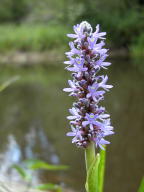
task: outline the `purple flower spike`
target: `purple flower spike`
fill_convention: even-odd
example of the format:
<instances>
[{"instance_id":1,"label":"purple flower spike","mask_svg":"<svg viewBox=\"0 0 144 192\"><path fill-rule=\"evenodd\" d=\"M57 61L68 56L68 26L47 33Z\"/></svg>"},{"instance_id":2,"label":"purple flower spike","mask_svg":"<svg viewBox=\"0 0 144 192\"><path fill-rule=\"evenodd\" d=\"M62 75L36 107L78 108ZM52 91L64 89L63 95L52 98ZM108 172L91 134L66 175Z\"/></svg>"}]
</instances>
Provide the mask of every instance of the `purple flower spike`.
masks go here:
<instances>
[{"instance_id":1,"label":"purple flower spike","mask_svg":"<svg viewBox=\"0 0 144 192\"><path fill-rule=\"evenodd\" d=\"M103 96L105 92L104 90L100 91L101 90L97 91L98 87L99 89L99 84L98 83L94 83L94 84L91 85L93 86L88 86L88 89L89 93L87 94L87 98L88 98L92 97L95 102L97 102L103 99Z\"/></svg>"},{"instance_id":2,"label":"purple flower spike","mask_svg":"<svg viewBox=\"0 0 144 192\"><path fill-rule=\"evenodd\" d=\"M72 65L73 63L73 67L67 67L67 70L75 72L78 72L87 71L87 67L84 67L84 62L86 61L82 58L77 57L77 58L74 59Z\"/></svg>"},{"instance_id":3,"label":"purple flower spike","mask_svg":"<svg viewBox=\"0 0 144 192\"><path fill-rule=\"evenodd\" d=\"M74 143L79 147L87 147L90 142L94 142L97 148L98 147L104 150L103 146L111 143L105 139L106 136L114 134L113 129L110 122L110 115L106 113L105 108L99 105L100 101L104 99L104 94L113 86L107 84L108 76L98 75L98 72L102 69L106 69L112 63L104 61L108 57L107 49L103 48L105 44L104 41L106 33L104 32L100 32L100 28L97 24L96 29L93 33L92 28L90 24L85 21L79 24L78 24L73 27L75 34L68 34L68 38L69 37L74 39L73 43L72 40L69 44L71 50L65 53L68 59L68 61L63 62L67 65L66 69L72 73L73 80L68 80L70 88L62 89L66 92L70 92L70 96L73 96L77 98L77 102L74 103L72 108L69 111L71 115L66 118L70 121L71 128L71 132L67 132L67 136L73 136L72 143Z\"/></svg>"},{"instance_id":4,"label":"purple flower spike","mask_svg":"<svg viewBox=\"0 0 144 192\"><path fill-rule=\"evenodd\" d=\"M100 124L97 120L98 116L97 113L95 116L92 112L91 114L86 114L86 118L85 116L86 120L87 121L83 121L82 124L84 127L88 125L89 125L91 131L92 130L94 129L93 125L100 126Z\"/></svg>"},{"instance_id":5,"label":"purple flower spike","mask_svg":"<svg viewBox=\"0 0 144 192\"><path fill-rule=\"evenodd\" d=\"M70 97L72 93L73 95L77 90L77 88L74 82L70 80L68 80L68 82L71 88L64 88L63 91L67 92L71 92Z\"/></svg>"}]
</instances>

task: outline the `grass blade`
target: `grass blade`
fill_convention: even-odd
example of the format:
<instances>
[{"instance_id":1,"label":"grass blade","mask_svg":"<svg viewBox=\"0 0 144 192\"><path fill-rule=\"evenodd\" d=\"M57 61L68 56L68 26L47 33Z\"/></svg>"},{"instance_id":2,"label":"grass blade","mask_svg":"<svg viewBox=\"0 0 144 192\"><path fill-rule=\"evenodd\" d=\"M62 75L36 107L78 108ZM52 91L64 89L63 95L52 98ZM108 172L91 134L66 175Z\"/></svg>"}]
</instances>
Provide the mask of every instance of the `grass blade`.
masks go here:
<instances>
[{"instance_id":1,"label":"grass blade","mask_svg":"<svg viewBox=\"0 0 144 192\"><path fill-rule=\"evenodd\" d=\"M68 169L68 166L62 165L53 165L49 164L46 162L38 160L26 160L25 162L27 165L29 169L34 170L42 169L47 170L57 170L55 171L60 170L64 170Z\"/></svg>"},{"instance_id":2,"label":"grass blade","mask_svg":"<svg viewBox=\"0 0 144 192\"><path fill-rule=\"evenodd\" d=\"M0 92L7 88L9 86L16 81L19 80L20 77L19 76L15 76L11 78L0 85Z\"/></svg>"}]
</instances>

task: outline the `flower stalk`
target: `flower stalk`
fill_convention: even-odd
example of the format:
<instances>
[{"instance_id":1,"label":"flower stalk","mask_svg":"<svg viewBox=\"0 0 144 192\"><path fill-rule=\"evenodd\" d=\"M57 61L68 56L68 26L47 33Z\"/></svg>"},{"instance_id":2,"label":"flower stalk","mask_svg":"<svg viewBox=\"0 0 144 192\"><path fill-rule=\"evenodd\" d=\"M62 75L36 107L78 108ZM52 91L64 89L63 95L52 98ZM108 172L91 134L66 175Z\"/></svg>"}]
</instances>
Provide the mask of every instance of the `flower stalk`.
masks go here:
<instances>
[{"instance_id":1,"label":"flower stalk","mask_svg":"<svg viewBox=\"0 0 144 192\"><path fill-rule=\"evenodd\" d=\"M86 167L87 173L92 163L95 159L95 147L94 143L90 143L89 145L85 150L85 161Z\"/></svg>"}]
</instances>

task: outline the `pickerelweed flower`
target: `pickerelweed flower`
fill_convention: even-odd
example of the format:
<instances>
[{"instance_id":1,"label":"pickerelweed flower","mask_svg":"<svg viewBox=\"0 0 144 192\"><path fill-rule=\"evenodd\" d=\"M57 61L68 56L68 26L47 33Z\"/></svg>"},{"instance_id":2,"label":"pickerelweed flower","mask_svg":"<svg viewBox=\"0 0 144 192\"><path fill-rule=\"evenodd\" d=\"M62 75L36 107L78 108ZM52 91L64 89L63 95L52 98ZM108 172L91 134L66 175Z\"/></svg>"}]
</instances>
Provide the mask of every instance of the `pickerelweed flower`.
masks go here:
<instances>
[{"instance_id":1,"label":"pickerelweed flower","mask_svg":"<svg viewBox=\"0 0 144 192\"><path fill-rule=\"evenodd\" d=\"M113 86L107 84L108 76L100 75L98 74L101 69L106 69L111 63L105 61L108 55L107 52L108 50L102 47L105 45L104 40L105 32L100 32L99 25L96 26L96 29L93 33L91 25L88 22L84 21L79 24L73 27L75 34L68 34L68 38L69 37L74 39L74 41L69 43L70 51L65 53L68 59L68 61L63 62L67 65L66 69L72 73L73 80L68 81L70 88L65 88L64 91L70 93L70 96L73 96L77 98L77 102L74 102L72 109L70 109L71 116L66 117L70 120L71 132L67 133L67 136L73 136L72 143L76 143L77 146L86 148L90 142L94 142L98 147L103 148L103 145L111 143L105 139L105 137L114 133L110 121L110 115L106 113L105 108L99 105L99 102L104 99L104 94Z\"/></svg>"}]
</instances>

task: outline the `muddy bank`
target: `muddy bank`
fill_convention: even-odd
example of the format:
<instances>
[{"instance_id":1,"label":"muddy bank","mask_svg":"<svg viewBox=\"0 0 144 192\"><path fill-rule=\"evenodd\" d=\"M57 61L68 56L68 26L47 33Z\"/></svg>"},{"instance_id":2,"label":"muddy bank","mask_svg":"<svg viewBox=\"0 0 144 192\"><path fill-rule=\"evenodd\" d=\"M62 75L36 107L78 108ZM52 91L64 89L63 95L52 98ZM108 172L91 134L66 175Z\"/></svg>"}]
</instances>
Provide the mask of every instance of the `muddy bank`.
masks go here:
<instances>
[{"instance_id":1,"label":"muddy bank","mask_svg":"<svg viewBox=\"0 0 144 192\"><path fill-rule=\"evenodd\" d=\"M43 64L58 63L62 63L65 59L65 50L63 49L61 50L51 50L44 52L15 52L3 53L5 54L0 53L0 63L1 65L4 64L23 65L38 64L45 63ZM113 50L109 51L109 53L111 58L120 57L128 57L128 51L124 49L120 49L122 50Z\"/></svg>"},{"instance_id":2,"label":"muddy bank","mask_svg":"<svg viewBox=\"0 0 144 192\"><path fill-rule=\"evenodd\" d=\"M0 53L0 64L10 64L21 65L38 64L45 63L45 64L53 62L58 63L56 62L61 62L63 61L65 56L64 51L60 51L60 52L53 50L52 51L42 52L14 52L6 53L4 54Z\"/></svg>"}]
</instances>

